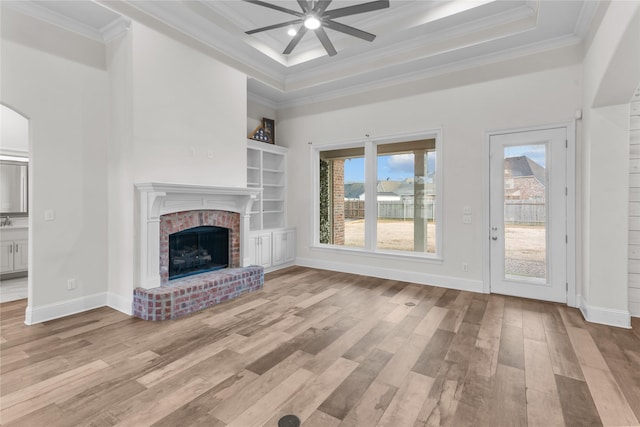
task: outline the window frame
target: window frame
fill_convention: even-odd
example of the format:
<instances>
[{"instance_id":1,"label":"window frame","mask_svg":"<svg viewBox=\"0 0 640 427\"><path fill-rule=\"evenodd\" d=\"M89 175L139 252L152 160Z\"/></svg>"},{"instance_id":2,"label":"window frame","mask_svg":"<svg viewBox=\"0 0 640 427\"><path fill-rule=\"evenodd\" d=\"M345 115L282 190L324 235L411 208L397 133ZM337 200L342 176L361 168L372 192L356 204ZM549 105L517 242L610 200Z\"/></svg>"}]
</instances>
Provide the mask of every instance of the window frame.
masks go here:
<instances>
[{"instance_id":1,"label":"window frame","mask_svg":"<svg viewBox=\"0 0 640 427\"><path fill-rule=\"evenodd\" d=\"M380 137L369 137L348 141L325 144L311 145L311 170L313 174L311 207L312 213L311 248L336 252L380 256L387 258L431 260L441 262L443 258L443 208L442 204L443 194L443 145L441 129L431 129L413 133L399 134ZM407 142L421 139L435 139L435 153L436 157L435 176L436 181L435 210L436 238L435 253L418 252L383 249L376 248L377 240L377 206L371 202L377 203L377 145ZM356 148L364 147L365 179L365 240L364 247L347 247L340 245L320 243L320 153L323 151Z\"/></svg>"}]
</instances>

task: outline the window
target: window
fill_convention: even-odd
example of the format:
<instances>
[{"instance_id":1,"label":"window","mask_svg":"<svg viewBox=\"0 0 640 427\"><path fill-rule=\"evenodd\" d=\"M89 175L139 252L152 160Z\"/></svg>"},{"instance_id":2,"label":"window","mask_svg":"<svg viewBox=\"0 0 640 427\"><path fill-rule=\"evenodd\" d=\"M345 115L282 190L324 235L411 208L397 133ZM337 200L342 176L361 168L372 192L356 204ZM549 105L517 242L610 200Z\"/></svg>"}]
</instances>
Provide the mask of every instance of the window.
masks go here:
<instances>
[{"instance_id":1,"label":"window","mask_svg":"<svg viewBox=\"0 0 640 427\"><path fill-rule=\"evenodd\" d=\"M419 256L435 257L440 255L439 198L440 172L437 168L439 133L435 132L410 139L402 138L371 141L317 148L315 160L317 169L316 210L317 245L337 248L341 247L372 252L383 252Z\"/></svg>"}]
</instances>

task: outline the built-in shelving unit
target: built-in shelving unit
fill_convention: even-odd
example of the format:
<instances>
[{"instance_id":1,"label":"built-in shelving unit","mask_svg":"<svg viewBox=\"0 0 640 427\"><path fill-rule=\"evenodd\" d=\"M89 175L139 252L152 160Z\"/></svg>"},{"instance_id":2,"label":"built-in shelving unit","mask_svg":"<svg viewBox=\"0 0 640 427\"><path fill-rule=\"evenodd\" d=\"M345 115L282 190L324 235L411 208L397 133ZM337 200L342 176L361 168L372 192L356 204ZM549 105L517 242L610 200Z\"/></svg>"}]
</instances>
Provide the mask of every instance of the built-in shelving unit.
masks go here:
<instances>
[{"instance_id":1,"label":"built-in shelving unit","mask_svg":"<svg viewBox=\"0 0 640 427\"><path fill-rule=\"evenodd\" d=\"M252 231L285 227L286 217L286 148L260 142L247 140L247 186L253 188L259 188L263 191L253 204L251 215L250 226Z\"/></svg>"},{"instance_id":2,"label":"built-in shelving unit","mask_svg":"<svg viewBox=\"0 0 640 427\"><path fill-rule=\"evenodd\" d=\"M286 160L287 152L286 148L251 140L247 140L247 187L261 189L261 193L253 204L250 215L250 239L249 255L252 264L263 266L267 272L290 265L295 261L295 242L296 238L295 229L286 227Z\"/></svg>"}]
</instances>

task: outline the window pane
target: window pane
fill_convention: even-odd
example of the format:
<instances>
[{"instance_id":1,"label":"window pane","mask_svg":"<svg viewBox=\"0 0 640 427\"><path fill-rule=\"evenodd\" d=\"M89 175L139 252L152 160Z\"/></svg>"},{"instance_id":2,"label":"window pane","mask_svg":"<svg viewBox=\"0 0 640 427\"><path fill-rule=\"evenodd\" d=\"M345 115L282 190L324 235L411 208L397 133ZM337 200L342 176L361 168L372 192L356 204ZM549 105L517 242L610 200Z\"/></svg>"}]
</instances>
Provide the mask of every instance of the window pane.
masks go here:
<instances>
[{"instance_id":1,"label":"window pane","mask_svg":"<svg viewBox=\"0 0 640 427\"><path fill-rule=\"evenodd\" d=\"M364 247L365 226L364 221L364 182L365 178L364 165L364 147L326 151L320 152L320 243L356 247Z\"/></svg>"},{"instance_id":2,"label":"window pane","mask_svg":"<svg viewBox=\"0 0 640 427\"><path fill-rule=\"evenodd\" d=\"M546 245L546 145L544 143L509 147L504 149L504 190L505 272L506 278L523 277L534 279L546 279L547 252Z\"/></svg>"},{"instance_id":3,"label":"window pane","mask_svg":"<svg viewBox=\"0 0 640 427\"><path fill-rule=\"evenodd\" d=\"M435 228L435 140L421 140L408 142L378 145L377 208L377 249L408 251L426 253L436 253Z\"/></svg>"}]
</instances>

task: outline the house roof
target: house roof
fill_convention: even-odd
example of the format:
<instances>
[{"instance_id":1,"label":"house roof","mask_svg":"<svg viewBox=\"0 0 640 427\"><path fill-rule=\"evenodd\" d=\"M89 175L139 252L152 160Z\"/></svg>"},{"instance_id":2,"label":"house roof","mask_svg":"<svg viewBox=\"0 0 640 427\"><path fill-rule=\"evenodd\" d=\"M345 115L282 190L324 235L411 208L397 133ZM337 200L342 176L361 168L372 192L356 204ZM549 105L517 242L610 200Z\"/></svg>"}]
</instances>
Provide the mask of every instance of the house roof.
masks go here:
<instances>
[{"instance_id":1,"label":"house roof","mask_svg":"<svg viewBox=\"0 0 640 427\"><path fill-rule=\"evenodd\" d=\"M505 176L514 177L525 177L534 176L541 184L545 185L546 181L546 169L527 156L518 156L512 157L505 158Z\"/></svg>"}]
</instances>

